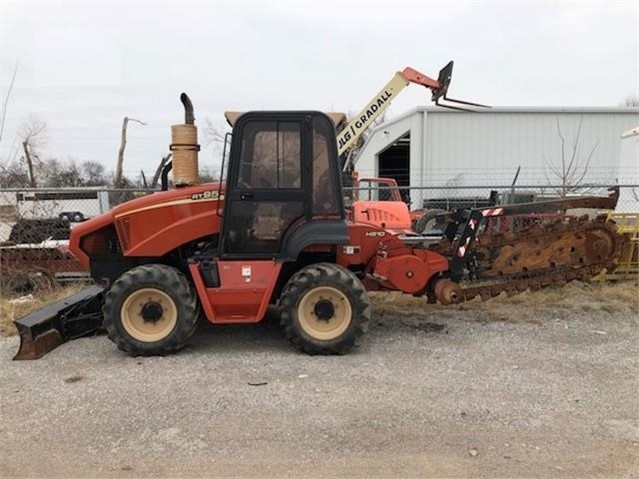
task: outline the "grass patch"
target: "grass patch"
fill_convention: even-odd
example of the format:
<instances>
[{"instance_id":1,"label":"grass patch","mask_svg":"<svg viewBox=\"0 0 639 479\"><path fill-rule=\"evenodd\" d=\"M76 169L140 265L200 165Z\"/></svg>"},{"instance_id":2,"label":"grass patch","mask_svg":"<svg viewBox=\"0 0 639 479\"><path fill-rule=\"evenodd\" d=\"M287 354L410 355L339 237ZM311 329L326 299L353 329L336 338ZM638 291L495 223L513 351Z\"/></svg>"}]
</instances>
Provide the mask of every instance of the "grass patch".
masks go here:
<instances>
[{"instance_id":1,"label":"grass patch","mask_svg":"<svg viewBox=\"0 0 639 479\"><path fill-rule=\"evenodd\" d=\"M8 294L0 294L0 336L8 336L15 335L17 331L13 322L17 319L57 301L74 294L80 291L87 286L83 284L61 287L55 287L37 290L32 293L32 299L28 300L23 300L24 296Z\"/></svg>"},{"instance_id":2,"label":"grass patch","mask_svg":"<svg viewBox=\"0 0 639 479\"><path fill-rule=\"evenodd\" d=\"M379 315L420 320L433 319L433 315L445 310L454 311L483 311L486 320L492 321L540 323L535 314L541 309L550 308L587 312L600 310L611 314L625 312L639 315L639 288L636 281L614 283L590 283L572 282L562 287L549 287L536 292L529 291L510 297L504 293L487 301L482 301L478 298L456 305L445 306L438 304L428 304L425 297L415 297L397 292L374 292L370 293L375 315ZM13 321L52 303L81 291L86 285L79 284L63 287L51 288L35 292L31 301L14 301L21 296L0 294L0 336L11 336L17 333Z\"/></svg>"},{"instance_id":3,"label":"grass patch","mask_svg":"<svg viewBox=\"0 0 639 479\"><path fill-rule=\"evenodd\" d=\"M447 310L468 311L481 311L491 321L523 322L540 323L536 313L547 308L584 312L603 311L609 313L625 312L639 314L639 288L636 281L609 283L586 283L574 281L563 286L551 286L538 291L528 291L509 297L504 293L487 301L477 298L457 305L443 306L439 304L427 304L425 297L419 298L395 292L385 293L370 293L375 314L403 317L431 318L439 311Z\"/></svg>"},{"instance_id":4,"label":"grass patch","mask_svg":"<svg viewBox=\"0 0 639 479\"><path fill-rule=\"evenodd\" d=\"M597 310L601 310L612 313L621 312L639 312L639 289L635 281L630 281L614 283L586 283L574 281L562 287L549 287L536 292L526 292L511 298L512 303L527 307L550 307L563 309L580 310L585 312Z\"/></svg>"}]
</instances>

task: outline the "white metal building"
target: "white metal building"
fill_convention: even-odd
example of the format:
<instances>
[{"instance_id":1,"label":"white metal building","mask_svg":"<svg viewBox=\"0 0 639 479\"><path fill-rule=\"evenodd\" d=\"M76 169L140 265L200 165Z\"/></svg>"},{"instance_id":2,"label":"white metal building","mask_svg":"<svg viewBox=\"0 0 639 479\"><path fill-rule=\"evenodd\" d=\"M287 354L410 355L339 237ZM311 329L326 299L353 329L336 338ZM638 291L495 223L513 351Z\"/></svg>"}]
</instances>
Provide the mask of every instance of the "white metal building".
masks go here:
<instances>
[{"instance_id":1,"label":"white metal building","mask_svg":"<svg viewBox=\"0 0 639 479\"><path fill-rule=\"evenodd\" d=\"M430 107L419 107L393 119L374 130L360 152L355 168L361 176L395 177L402 186L465 186L474 185L499 186L511 184L519 167L518 185L554 185L562 183L562 136L563 140L563 164L566 169L574 157L572 167L578 176L585 170L584 183L627 183L625 179L636 175L636 163L628 162L620 166L621 133L639 125L639 112L637 108L619 107L563 108L499 107L479 112L462 112ZM413 190L411 197L413 204L421 204L422 194Z\"/></svg>"}]
</instances>

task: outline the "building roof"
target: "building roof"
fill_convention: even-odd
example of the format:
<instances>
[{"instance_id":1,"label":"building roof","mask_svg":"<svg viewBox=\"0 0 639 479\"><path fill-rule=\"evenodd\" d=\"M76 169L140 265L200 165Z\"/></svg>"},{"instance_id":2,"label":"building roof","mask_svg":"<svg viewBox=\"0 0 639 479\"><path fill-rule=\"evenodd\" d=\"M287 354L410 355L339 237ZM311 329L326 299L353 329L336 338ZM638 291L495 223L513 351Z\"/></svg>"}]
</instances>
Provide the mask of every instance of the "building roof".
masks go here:
<instances>
[{"instance_id":1,"label":"building roof","mask_svg":"<svg viewBox=\"0 0 639 479\"><path fill-rule=\"evenodd\" d=\"M639 108L635 107L615 106L583 106L579 107L569 106L494 106L487 109L477 109L483 113L606 113L639 114ZM419 106L412 111L440 112L453 113L457 111L436 106Z\"/></svg>"},{"instance_id":2,"label":"building roof","mask_svg":"<svg viewBox=\"0 0 639 479\"><path fill-rule=\"evenodd\" d=\"M477 112L483 114L516 113L529 113L533 114L558 113L607 114L635 114L639 117L639 108L635 107L609 106L600 107L594 106L575 107L565 106L497 106L489 108L477 108L470 112ZM436 106L424 106L416 107L404 113L392 118L375 128L373 131L382 128L386 125L393 124L418 113L436 114L443 113L447 114L464 113L457 110L449 109Z\"/></svg>"}]
</instances>

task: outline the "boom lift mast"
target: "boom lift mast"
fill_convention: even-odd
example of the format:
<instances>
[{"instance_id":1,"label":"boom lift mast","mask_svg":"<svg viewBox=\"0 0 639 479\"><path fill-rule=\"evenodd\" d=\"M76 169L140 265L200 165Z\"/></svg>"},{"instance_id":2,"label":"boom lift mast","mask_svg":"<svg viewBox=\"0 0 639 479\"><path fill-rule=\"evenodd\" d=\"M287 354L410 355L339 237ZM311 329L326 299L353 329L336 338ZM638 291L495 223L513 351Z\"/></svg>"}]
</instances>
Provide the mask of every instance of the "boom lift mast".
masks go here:
<instances>
[{"instance_id":1,"label":"boom lift mast","mask_svg":"<svg viewBox=\"0 0 639 479\"><path fill-rule=\"evenodd\" d=\"M476 103L449 98L447 95L452 76L453 61L451 61L441 69L436 80L410 67L396 73L386 85L369 101L367 105L337 133L338 154L341 158L347 151L349 153L341 169L345 172L352 171L358 158L353 159L351 147L355 145L364 133L389 106L393 99L407 86L412 83L422 86L432 91L431 99L436 105L451 109L466 111L467 109L459 105L489 108L488 106ZM373 182L385 187L389 187L390 201L373 200L361 201L360 184L356 173L352 173L354 192L353 203L349 212L355 220L392 228L409 231L425 212L420 210L412 213L401 198L396 182L389 178L368 178L366 182Z\"/></svg>"},{"instance_id":2,"label":"boom lift mast","mask_svg":"<svg viewBox=\"0 0 639 479\"><path fill-rule=\"evenodd\" d=\"M466 109L456 105L464 105L488 108L486 105L449 98L447 94L451 80L454 61L450 61L445 67L441 69L436 80L410 67L396 73L393 77L371 100L357 115L353 117L337 135L338 155L342 155L357 142L362 135L389 106L393 99L407 86L412 83L423 86L432 91L432 101L439 106L451 109L462 110Z\"/></svg>"}]
</instances>

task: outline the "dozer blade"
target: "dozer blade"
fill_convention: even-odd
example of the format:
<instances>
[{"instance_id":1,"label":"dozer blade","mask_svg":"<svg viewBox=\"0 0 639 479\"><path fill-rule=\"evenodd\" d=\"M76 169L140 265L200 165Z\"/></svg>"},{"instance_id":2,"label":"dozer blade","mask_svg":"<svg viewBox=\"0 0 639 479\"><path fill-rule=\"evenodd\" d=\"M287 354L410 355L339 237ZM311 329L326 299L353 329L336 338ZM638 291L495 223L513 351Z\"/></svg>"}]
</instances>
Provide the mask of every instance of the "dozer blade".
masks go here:
<instances>
[{"instance_id":1,"label":"dozer blade","mask_svg":"<svg viewBox=\"0 0 639 479\"><path fill-rule=\"evenodd\" d=\"M67 340L74 339L94 332L101 328L102 322L102 316L101 307L104 290L103 286L93 285L72 296L65 298L15 321L20 337L21 342L19 350L13 360L31 360L40 358Z\"/></svg>"}]
</instances>

